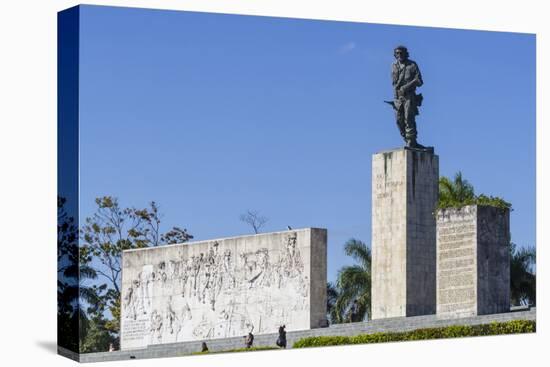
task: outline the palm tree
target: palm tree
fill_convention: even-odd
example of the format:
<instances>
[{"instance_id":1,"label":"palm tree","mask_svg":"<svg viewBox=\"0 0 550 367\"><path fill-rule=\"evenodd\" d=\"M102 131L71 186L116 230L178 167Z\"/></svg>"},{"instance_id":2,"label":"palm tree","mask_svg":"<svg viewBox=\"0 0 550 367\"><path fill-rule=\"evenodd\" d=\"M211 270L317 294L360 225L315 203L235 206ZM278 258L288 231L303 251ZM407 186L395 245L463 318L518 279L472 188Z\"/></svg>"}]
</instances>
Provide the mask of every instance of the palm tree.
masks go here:
<instances>
[{"instance_id":1,"label":"palm tree","mask_svg":"<svg viewBox=\"0 0 550 367\"><path fill-rule=\"evenodd\" d=\"M475 204L480 205L486 205L504 209L508 209L512 210L512 204L499 197L489 196L483 194L477 195L475 194L473 185L463 178L462 173L459 171L452 180L446 177L440 177L439 182L439 208L458 207Z\"/></svg>"},{"instance_id":2,"label":"palm tree","mask_svg":"<svg viewBox=\"0 0 550 367\"><path fill-rule=\"evenodd\" d=\"M340 294L339 288L332 282L327 282L327 317L331 324L338 323L338 320L342 317L338 317L336 307L336 303Z\"/></svg>"},{"instance_id":3,"label":"palm tree","mask_svg":"<svg viewBox=\"0 0 550 367\"><path fill-rule=\"evenodd\" d=\"M536 252L534 247L526 247L518 249L515 243L510 243L510 267L511 289L511 301L512 305L536 305L536 276L535 272L536 256Z\"/></svg>"},{"instance_id":4,"label":"palm tree","mask_svg":"<svg viewBox=\"0 0 550 367\"><path fill-rule=\"evenodd\" d=\"M439 182L439 207L454 207L474 204L476 198L473 187L467 180L463 178L462 174L459 170L452 181L446 177L440 177Z\"/></svg>"},{"instance_id":5,"label":"palm tree","mask_svg":"<svg viewBox=\"0 0 550 367\"><path fill-rule=\"evenodd\" d=\"M334 315L335 321L339 323L351 321L350 312L355 300L357 302L356 319L352 321L361 321L371 316L371 249L366 244L359 240L352 238L345 243L344 248L345 254L352 257L357 262L354 265L342 267L338 272L336 285L338 289L338 295L331 316Z\"/></svg>"}]
</instances>

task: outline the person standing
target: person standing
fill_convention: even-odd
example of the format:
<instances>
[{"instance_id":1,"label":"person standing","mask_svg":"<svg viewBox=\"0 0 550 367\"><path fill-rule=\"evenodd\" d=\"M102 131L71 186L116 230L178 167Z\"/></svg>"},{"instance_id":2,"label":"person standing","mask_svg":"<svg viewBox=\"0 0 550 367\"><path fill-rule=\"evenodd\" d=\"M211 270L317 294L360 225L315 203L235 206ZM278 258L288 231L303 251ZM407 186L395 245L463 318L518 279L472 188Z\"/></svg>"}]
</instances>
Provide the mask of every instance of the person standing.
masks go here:
<instances>
[{"instance_id":1,"label":"person standing","mask_svg":"<svg viewBox=\"0 0 550 367\"><path fill-rule=\"evenodd\" d=\"M285 327L287 326L283 325L281 326L280 326L278 331L279 335L277 340L276 342L277 346L281 347L282 348L286 348L287 343Z\"/></svg>"},{"instance_id":2,"label":"person standing","mask_svg":"<svg viewBox=\"0 0 550 367\"><path fill-rule=\"evenodd\" d=\"M253 346L254 336L252 333L253 332L249 332L247 336L245 338L245 344L246 348L251 348Z\"/></svg>"}]
</instances>

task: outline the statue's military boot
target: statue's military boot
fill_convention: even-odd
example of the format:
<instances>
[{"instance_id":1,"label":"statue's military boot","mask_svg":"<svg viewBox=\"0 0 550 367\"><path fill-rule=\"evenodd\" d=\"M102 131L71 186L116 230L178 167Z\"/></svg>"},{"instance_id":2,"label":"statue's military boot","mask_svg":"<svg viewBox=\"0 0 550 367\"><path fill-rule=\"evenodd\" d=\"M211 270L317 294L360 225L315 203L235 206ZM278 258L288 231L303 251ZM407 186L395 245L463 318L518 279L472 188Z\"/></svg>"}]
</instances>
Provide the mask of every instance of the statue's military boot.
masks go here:
<instances>
[{"instance_id":1,"label":"statue's military boot","mask_svg":"<svg viewBox=\"0 0 550 367\"><path fill-rule=\"evenodd\" d=\"M411 148L416 148L418 147L418 143L417 143L416 139L406 139L406 147Z\"/></svg>"},{"instance_id":2,"label":"statue's military boot","mask_svg":"<svg viewBox=\"0 0 550 367\"><path fill-rule=\"evenodd\" d=\"M415 140L417 139L409 139L410 140L407 140L406 145L408 148L422 150L428 149L426 147L420 144Z\"/></svg>"}]
</instances>

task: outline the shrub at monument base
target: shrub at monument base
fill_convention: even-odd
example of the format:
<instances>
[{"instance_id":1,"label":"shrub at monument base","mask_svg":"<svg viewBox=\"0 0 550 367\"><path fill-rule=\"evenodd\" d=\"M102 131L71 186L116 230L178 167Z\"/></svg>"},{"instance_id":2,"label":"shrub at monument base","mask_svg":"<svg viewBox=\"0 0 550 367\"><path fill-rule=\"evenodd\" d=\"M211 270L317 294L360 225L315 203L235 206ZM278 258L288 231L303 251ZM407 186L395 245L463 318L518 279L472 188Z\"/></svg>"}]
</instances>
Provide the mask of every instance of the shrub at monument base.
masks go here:
<instances>
[{"instance_id":1,"label":"shrub at monument base","mask_svg":"<svg viewBox=\"0 0 550 367\"><path fill-rule=\"evenodd\" d=\"M536 321L528 320L515 320L507 322L496 322L482 325L464 326L459 325L446 327L419 329L413 331L403 332L390 332L369 334L365 334L354 336L324 336L303 338L293 344L293 348L301 348L312 347L359 344L419 340L480 336L523 333L532 333L536 331Z\"/></svg>"}]
</instances>

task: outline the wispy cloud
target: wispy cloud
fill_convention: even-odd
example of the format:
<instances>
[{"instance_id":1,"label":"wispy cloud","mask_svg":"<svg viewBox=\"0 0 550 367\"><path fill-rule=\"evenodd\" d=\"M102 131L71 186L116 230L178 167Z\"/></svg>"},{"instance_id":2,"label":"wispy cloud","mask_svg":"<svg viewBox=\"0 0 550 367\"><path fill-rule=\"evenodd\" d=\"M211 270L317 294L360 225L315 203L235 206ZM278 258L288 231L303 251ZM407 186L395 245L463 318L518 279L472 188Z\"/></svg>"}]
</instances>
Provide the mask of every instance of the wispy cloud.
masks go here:
<instances>
[{"instance_id":1,"label":"wispy cloud","mask_svg":"<svg viewBox=\"0 0 550 367\"><path fill-rule=\"evenodd\" d=\"M344 54L348 53L354 50L357 46L356 42L350 41L339 47L339 53Z\"/></svg>"}]
</instances>

